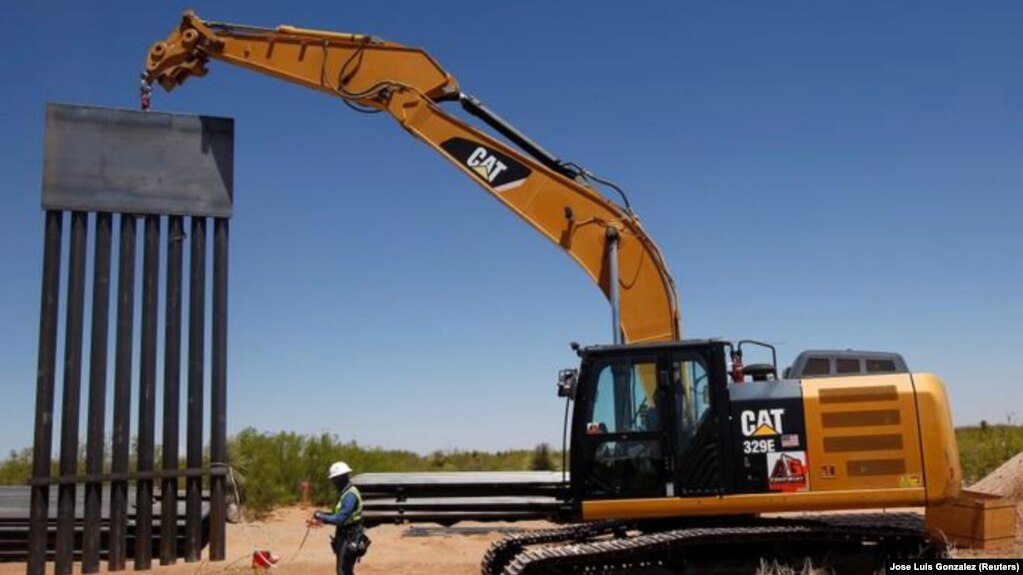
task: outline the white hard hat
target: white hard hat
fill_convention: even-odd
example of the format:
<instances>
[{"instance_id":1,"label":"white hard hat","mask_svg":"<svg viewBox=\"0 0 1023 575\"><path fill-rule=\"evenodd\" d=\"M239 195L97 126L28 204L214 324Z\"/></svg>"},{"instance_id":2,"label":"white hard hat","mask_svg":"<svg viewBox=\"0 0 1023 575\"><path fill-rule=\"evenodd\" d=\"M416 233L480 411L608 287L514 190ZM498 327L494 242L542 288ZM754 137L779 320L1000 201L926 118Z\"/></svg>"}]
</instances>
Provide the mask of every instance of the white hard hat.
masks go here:
<instances>
[{"instance_id":1,"label":"white hard hat","mask_svg":"<svg viewBox=\"0 0 1023 575\"><path fill-rule=\"evenodd\" d=\"M344 475L351 473L352 469L348 464L342 461L337 461L330 466L328 476L331 479Z\"/></svg>"}]
</instances>

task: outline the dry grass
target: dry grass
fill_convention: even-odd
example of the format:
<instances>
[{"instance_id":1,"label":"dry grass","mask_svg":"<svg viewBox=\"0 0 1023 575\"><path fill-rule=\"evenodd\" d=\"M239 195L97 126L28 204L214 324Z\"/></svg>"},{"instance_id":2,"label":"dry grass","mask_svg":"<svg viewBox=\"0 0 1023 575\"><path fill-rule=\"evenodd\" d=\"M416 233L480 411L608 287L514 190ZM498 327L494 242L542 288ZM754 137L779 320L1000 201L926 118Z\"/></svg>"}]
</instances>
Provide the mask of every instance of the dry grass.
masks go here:
<instances>
[{"instance_id":1,"label":"dry grass","mask_svg":"<svg viewBox=\"0 0 1023 575\"><path fill-rule=\"evenodd\" d=\"M810 559L806 559L802 567L798 570L788 565L782 565L773 560L769 561L761 559L756 575L832 575L833 571L829 568L819 567L814 567Z\"/></svg>"}]
</instances>

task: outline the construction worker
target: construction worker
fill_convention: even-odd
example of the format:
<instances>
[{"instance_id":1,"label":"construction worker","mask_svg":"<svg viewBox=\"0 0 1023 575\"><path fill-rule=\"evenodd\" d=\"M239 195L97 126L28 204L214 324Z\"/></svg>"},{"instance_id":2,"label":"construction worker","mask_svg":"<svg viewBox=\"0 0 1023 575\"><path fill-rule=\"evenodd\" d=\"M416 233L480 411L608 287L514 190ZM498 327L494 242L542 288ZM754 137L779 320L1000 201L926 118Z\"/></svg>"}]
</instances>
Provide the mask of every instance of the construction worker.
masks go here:
<instances>
[{"instance_id":1,"label":"construction worker","mask_svg":"<svg viewBox=\"0 0 1023 575\"><path fill-rule=\"evenodd\" d=\"M364 532L362 521L362 500L360 492L350 481L351 467L343 461L337 461L330 466L328 476L339 492L338 499L331 512L316 511L310 521L311 524L331 524L336 526L335 536L331 540L333 550L336 556L336 575L353 575L355 563L366 551L370 541Z\"/></svg>"}]
</instances>

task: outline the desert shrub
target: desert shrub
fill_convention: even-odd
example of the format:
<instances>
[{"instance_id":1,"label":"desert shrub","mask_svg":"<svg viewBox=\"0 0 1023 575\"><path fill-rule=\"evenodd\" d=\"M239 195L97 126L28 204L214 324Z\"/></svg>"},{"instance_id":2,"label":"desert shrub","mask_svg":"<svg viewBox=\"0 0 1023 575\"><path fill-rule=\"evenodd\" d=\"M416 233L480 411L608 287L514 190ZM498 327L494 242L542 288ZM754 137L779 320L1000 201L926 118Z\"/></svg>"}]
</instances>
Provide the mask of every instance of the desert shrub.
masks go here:
<instances>
[{"instance_id":1,"label":"desert shrub","mask_svg":"<svg viewBox=\"0 0 1023 575\"><path fill-rule=\"evenodd\" d=\"M989 424L984 420L980 426L957 428L956 434L964 480L968 484L973 483L983 478L1006 461L1023 451L1023 426L1013 425L1011 421L1005 424Z\"/></svg>"},{"instance_id":2,"label":"desert shrub","mask_svg":"<svg viewBox=\"0 0 1023 575\"><path fill-rule=\"evenodd\" d=\"M0 484L5 485L23 485L27 483L31 475L32 457L32 450L27 448L20 451L11 451L8 456L0 465Z\"/></svg>"},{"instance_id":3,"label":"desert shrub","mask_svg":"<svg viewBox=\"0 0 1023 575\"><path fill-rule=\"evenodd\" d=\"M437 451L425 456L410 451L363 447L354 441L345 441L336 435L326 434L307 436L286 432L268 433L249 428L236 435L229 444L229 455L243 503L250 512L258 516L278 506L298 502L301 482L310 481L312 500L318 505L328 506L334 503L335 489L327 477L327 470L332 462L343 459L358 473L381 472L448 471L506 471L535 469L539 464L544 469L556 469L560 463L560 453L554 454L545 444L532 451L516 450L493 453L477 451ZM544 455L537 455L542 446Z\"/></svg>"},{"instance_id":4,"label":"desert shrub","mask_svg":"<svg viewBox=\"0 0 1023 575\"><path fill-rule=\"evenodd\" d=\"M276 506L297 503L300 497L302 482L310 482L312 499L316 505L329 506L334 502L335 490L327 477L327 470L333 461L344 460L358 473L380 472L453 471L517 471L535 469L560 469L561 455L544 443L531 450L514 450L494 452L453 450L437 451L425 456L411 451L364 447L353 441L346 441L334 434L304 435L288 432L264 432L249 427L230 438L228 448L233 484L228 487L237 489L242 503L253 517L265 514ZM25 485L31 475L32 450L13 451L0 464L0 485ZM204 465L210 464L207 452L204 456ZM56 475L56 460L52 472ZM183 458L178 466L184 468ZM109 460L109 448L105 453ZM184 488L184 480L178 486Z\"/></svg>"},{"instance_id":5,"label":"desert shrub","mask_svg":"<svg viewBox=\"0 0 1023 575\"><path fill-rule=\"evenodd\" d=\"M535 447L530 457L529 469L536 471L549 471L555 469L555 463L552 456L550 446L546 443L541 443Z\"/></svg>"}]
</instances>

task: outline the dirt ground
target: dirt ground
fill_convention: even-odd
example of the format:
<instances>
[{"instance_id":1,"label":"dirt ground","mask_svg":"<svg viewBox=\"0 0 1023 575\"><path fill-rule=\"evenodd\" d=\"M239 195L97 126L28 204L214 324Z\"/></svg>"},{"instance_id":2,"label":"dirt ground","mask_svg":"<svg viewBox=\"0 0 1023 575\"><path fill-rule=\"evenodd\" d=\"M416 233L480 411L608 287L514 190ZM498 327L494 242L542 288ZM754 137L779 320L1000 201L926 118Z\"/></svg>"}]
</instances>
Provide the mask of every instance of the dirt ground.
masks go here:
<instances>
[{"instance_id":1,"label":"dirt ground","mask_svg":"<svg viewBox=\"0 0 1023 575\"><path fill-rule=\"evenodd\" d=\"M155 575L254 575L250 566L252 550L268 550L281 558L276 568L266 573L281 575L334 575L334 558L328 543L333 527L311 530L303 546L306 529L304 521L313 511L308 508L291 507L279 510L265 520L228 525L227 561L215 563L202 562L188 563L181 561L172 566L161 566L155 561L151 572ZM413 530L408 526L384 525L368 530L373 542L369 552L355 571L360 575L478 575L481 560L489 544L503 536L502 529L537 529L552 526L544 522L488 523L459 523L458 528L487 528L488 532L467 534L448 531L432 525L416 527L430 529L428 536L413 536ZM1020 505L1016 547L984 552L961 549L953 551L957 557L1023 557L1023 505ZM0 575L24 575L26 568L25 563L0 563ZM130 561L126 571L134 571ZM52 574L52 562L46 571ZM74 573L81 573L76 563ZM107 573L104 564L100 573Z\"/></svg>"},{"instance_id":2,"label":"dirt ground","mask_svg":"<svg viewBox=\"0 0 1023 575\"><path fill-rule=\"evenodd\" d=\"M313 510L294 507L279 510L266 520L228 525L227 561L214 563L187 563L180 561L172 566L161 566L155 560L151 572L156 575L252 575L250 560L253 549L266 549L281 557L278 566L266 573L281 575L334 575L334 557L329 546L329 537L333 532L333 526L310 531L308 538L300 549L306 530L304 521ZM409 526L378 526L368 531L372 544L368 553L356 569L357 575L478 575L483 555L490 543L502 537L499 528L526 529L542 528L550 525L543 522L522 522L511 524L460 523L458 527L486 527L494 529L486 534L443 534L444 530L429 536L409 536ZM27 569L25 563L0 563L0 575L23 575ZM126 573L134 570L129 561ZM73 573L81 573L77 563ZM52 562L46 573L52 573ZM100 573L107 572L104 564Z\"/></svg>"}]
</instances>

